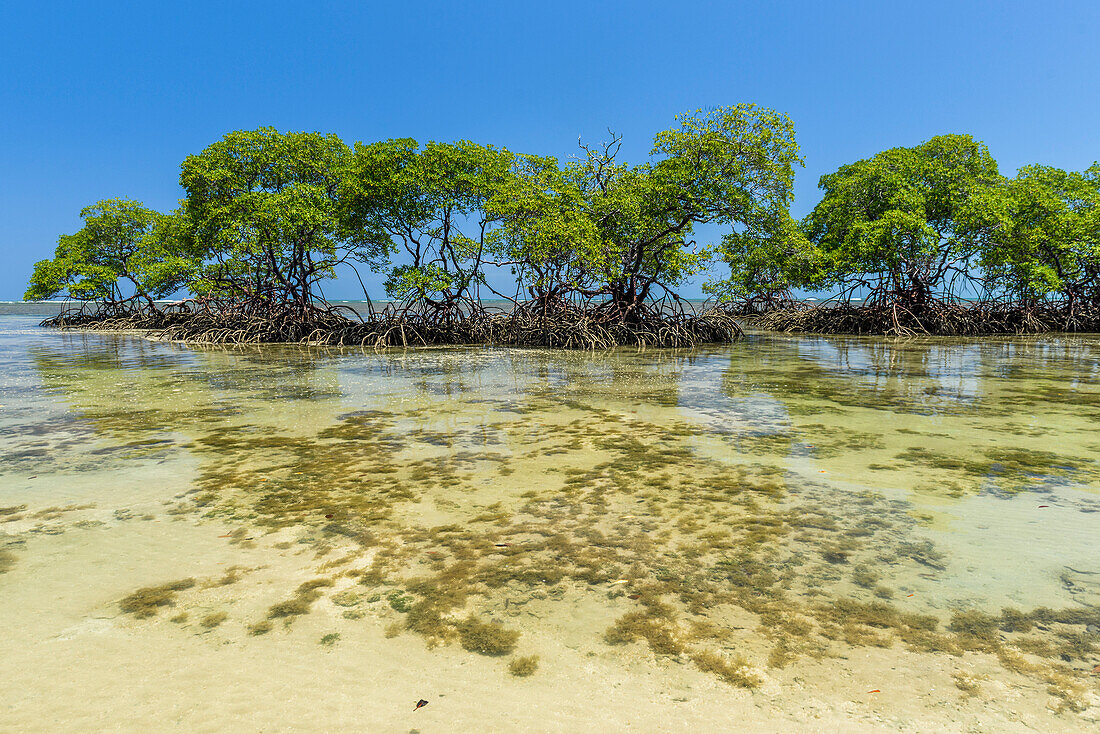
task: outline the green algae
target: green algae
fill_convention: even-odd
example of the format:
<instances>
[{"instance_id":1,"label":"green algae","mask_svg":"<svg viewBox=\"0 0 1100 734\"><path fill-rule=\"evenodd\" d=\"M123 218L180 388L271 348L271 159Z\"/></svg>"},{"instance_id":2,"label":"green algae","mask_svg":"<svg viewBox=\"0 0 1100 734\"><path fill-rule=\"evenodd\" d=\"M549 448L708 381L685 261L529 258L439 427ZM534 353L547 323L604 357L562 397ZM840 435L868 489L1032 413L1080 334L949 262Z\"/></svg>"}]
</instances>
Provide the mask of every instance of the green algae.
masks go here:
<instances>
[{"instance_id":1,"label":"green algae","mask_svg":"<svg viewBox=\"0 0 1100 734\"><path fill-rule=\"evenodd\" d=\"M509 663L508 668L509 673L515 677L528 677L537 672L539 665L539 655L532 655L513 658Z\"/></svg>"},{"instance_id":2,"label":"green algae","mask_svg":"<svg viewBox=\"0 0 1100 734\"><path fill-rule=\"evenodd\" d=\"M245 570L241 567L237 566L232 566L224 571L222 576L207 583L206 587L222 587L231 585L240 581Z\"/></svg>"},{"instance_id":3,"label":"green algae","mask_svg":"<svg viewBox=\"0 0 1100 734\"><path fill-rule=\"evenodd\" d=\"M970 454L965 456L919 447L909 447L894 457L902 463L933 470L939 473L935 482L924 485L928 490L942 492L955 496L962 496L966 491L979 488L986 482L993 482L1000 491L1010 494L1036 490L1046 478L1068 478L1090 473L1095 476L1098 470L1095 462L1040 449L990 447L976 455ZM943 473L953 478L944 478Z\"/></svg>"},{"instance_id":4,"label":"green algae","mask_svg":"<svg viewBox=\"0 0 1100 734\"><path fill-rule=\"evenodd\" d=\"M881 577L880 573L867 566L860 566L853 569L852 574L853 582L859 586L866 588L874 588L877 582Z\"/></svg>"},{"instance_id":5,"label":"green algae","mask_svg":"<svg viewBox=\"0 0 1100 734\"><path fill-rule=\"evenodd\" d=\"M520 636L519 631L509 630L498 624L484 622L474 616L470 616L457 624L456 628L461 646L469 651L488 656L503 656L512 652Z\"/></svg>"},{"instance_id":6,"label":"green algae","mask_svg":"<svg viewBox=\"0 0 1100 734\"><path fill-rule=\"evenodd\" d=\"M193 588L196 584L195 578L187 578L160 585L141 588L119 601L119 608L124 613L130 614L140 619L151 617L157 614L162 608L174 606L178 592Z\"/></svg>"},{"instance_id":7,"label":"green algae","mask_svg":"<svg viewBox=\"0 0 1100 734\"><path fill-rule=\"evenodd\" d=\"M994 651L999 643L999 618L976 610L956 610L952 615L948 629L956 635L956 643L963 649L979 651Z\"/></svg>"},{"instance_id":8,"label":"green algae","mask_svg":"<svg viewBox=\"0 0 1100 734\"><path fill-rule=\"evenodd\" d=\"M272 631L274 627L270 620L263 620L247 627L247 631L250 636L259 636L264 635Z\"/></svg>"},{"instance_id":9,"label":"green algae","mask_svg":"<svg viewBox=\"0 0 1100 734\"><path fill-rule=\"evenodd\" d=\"M16 560L16 555L8 550L0 549L0 574L8 572L14 567Z\"/></svg>"},{"instance_id":10,"label":"green algae","mask_svg":"<svg viewBox=\"0 0 1100 734\"><path fill-rule=\"evenodd\" d=\"M395 591L387 596L387 600L392 609L401 613L407 613L412 607L414 602L412 597L400 591Z\"/></svg>"},{"instance_id":11,"label":"green algae","mask_svg":"<svg viewBox=\"0 0 1100 734\"><path fill-rule=\"evenodd\" d=\"M978 676L970 675L960 672L954 672L952 678L956 687L966 695L972 697L977 696L981 691L981 682L987 679L983 676Z\"/></svg>"},{"instance_id":12,"label":"green algae","mask_svg":"<svg viewBox=\"0 0 1100 734\"><path fill-rule=\"evenodd\" d=\"M678 655L686 650L678 628L665 615L653 613L647 610L627 613L618 619L604 634L604 640L610 645L621 645L639 640L644 641L656 655Z\"/></svg>"},{"instance_id":13,"label":"green algae","mask_svg":"<svg viewBox=\"0 0 1100 734\"><path fill-rule=\"evenodd\" d=\"M268 619L283 619L289 624L292 619L309 613L314 602L322 596L320 589L333 586L334 582L327 578L318 578L300 584L292 598L277 603L271 606L268 611Z\"/></svg>"},{"instance_id":14,"label":"green algae","mask_svg":"<svg viewBox=\"0 0 1100 734\"><path fill-rule=\"evenodd\" d=\"M735 686L754 690L764 683L760 675L751 670L744 658L738 657L728 658L712 651L700 651L692 654L691 659L701 671L713 674L724 681Z\"/></svg>"},{"instance_id":15,"label":"green algae","mask_svg":"<svg viewBox=\"0 0 1100 734\"><path fill-rule=\"evenodd\" d=\"M430 421L433 408L416 418L427 426L410 430L401 416L382 410L342 417L312 434L293 435L265 426L223 426L194 441L192 451L201 459L199 487L187 511L242 523L240 539L283 528L300 529L303 553L377 547L379 552L367 569L355 568L355 551L321 565L321 572L349 568L371 595L404 616L394 627L436 644L461 643L509 630L468 616L468 607L497 611L563 590L612 598L619 618L604 635L608 644L644 643L655 655L686 656L701 669L737 686L754 674L744 659L727 657L718 643L732 628L705 617L716 605L730 605L757 617L772 646L768 664L779 668L807 655L838 654L851 646L892 646L953 654L985 647L1010 661L1014 647L1044 651L1042 658L1082 660L1091 642L1086 629L1035 630L1035 625L1081 625L1064 612L1023 612L997 620L1010 639L989 638L987 621L953 617L949 625L884 601L902 568L945 570L948 559L929 542L912 539L913 519L878 497L831 497L789 477L781 464L764 460L792 452L821 459L890 447L880 435L808 423L775 433L731 432L726 445L736 449L735 464L707 458L694 448L701 429L676 419L648 421L593 408L583 392L562 388L572 399L549 393L515 408L515 414L546 419L545 426L442 430ZM1031 472L1085 472L1088 465L1053 455L983 452L970 465L922 451L899 458L899 463L1000 478ZM869 410L922 409L930 393L910 398L889 389L860 405ZM290 619L309 612L327 582L296 590L276 618ZM834 384L808 397L854 407L870 392ZM665 384L638 393L641 404L677 406L677 393ZM555 460L532 490L526 463L549 455ZM476 493L487 472L503 483L487 502ZM434 526L408 511L420 505L449 518ZM502 443L509 448L508 464L482 449ZM584 409L584 417L553 420L554 411ZM331 597L338 607L357 594L349 590ZM960 495L971 487L963 482L950 491ZM267 619L250 629L272 629Z\"/></svg>"},{"instance_id":16,"label":"green algae","mask_svg":"<svg viewBox=\"0 0 1100 734\"><path fill-rule=\"evenodd\" d=\"M348 589L331 596L332 603L342 607L353 607L358 605L362 600L362 595L352 589Z\"/></svg>"},{"instance_id":17,"label":"green algae","mask_svg":"<svg viewBox=\"0 0 1100 734\"><path fill-rule=\"evenodd\" d=\"M222 611L205 615L200 621L199 624L204 628L209 629L213 629L221 625L228 617L228 613Z\"/></svg>"},{"instance_id":18,"label":"green algae","mask_svg":"<svg viewBox=\"0 0 1100 734\"><path fill-rule=\"evenodd\" d=\"M0 518L5 521L14 516L21 517L22 513L27 510L27 504L22 504L20 505L10 506L4 507L0 507Z\"/></svg>"},{"instance_id":19,"label":"green algae","mask_svg":"<svg viewBox=\"0 0 1100 734\"><path fill-rule=\"evenodd\" d=\"M936 549L931 541L925 540L923 541L903 541L895 546L892 556L887 556L891 560L907 559L941 572L946 568L944 553Z\"/></svg>"}]
</instances>

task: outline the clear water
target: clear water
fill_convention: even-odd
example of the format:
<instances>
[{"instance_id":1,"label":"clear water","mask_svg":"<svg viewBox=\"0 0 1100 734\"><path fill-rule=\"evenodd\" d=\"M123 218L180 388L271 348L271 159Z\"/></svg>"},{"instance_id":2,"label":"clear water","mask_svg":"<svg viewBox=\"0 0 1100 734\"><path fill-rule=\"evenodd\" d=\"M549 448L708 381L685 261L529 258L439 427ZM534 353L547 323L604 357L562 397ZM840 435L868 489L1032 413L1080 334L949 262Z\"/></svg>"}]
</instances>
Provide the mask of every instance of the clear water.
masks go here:
<instances>
[{"instance_id":1,"label":"clear water","mask_svg":"<svg viewBox=\"0 0 1100 734\"><path fill-rule=\"evenodd\" d=\"M683 686L714 685L722 696L794 686L826 696L827 683L797 678L799 670L877 651L925 656L955 671L955 697L1000 682L1045 700L1063 724L1076 726L1093 706L1100 639L1100 436L1100 337L893 340L753 334L737 345L686 351L582 353L474 348L379 353L295 347L217 348L158 343L134 336L43 330L28 316L0 316L0 592L0 613L17 633L7 644L33 668L51 656L42 639L100 639L100 632L140 637L143 650L188 655L187 637L285 653L344 647L367 629L378 656L428 655L501 672L500 689L568 676L567 651L597 659L605 671L647 671ZM91 670L113 658L93 644L72 654ZM509 665L526 656L540 656L532 677L508 676ZM543 697L543 722L563 715L549 691ZM968 677L957 664L981 659L989 672ZM994 721L996 696L987 700L974 721ZM178 590L148 589L186 579Z\"/></svg>"}]
</instances>

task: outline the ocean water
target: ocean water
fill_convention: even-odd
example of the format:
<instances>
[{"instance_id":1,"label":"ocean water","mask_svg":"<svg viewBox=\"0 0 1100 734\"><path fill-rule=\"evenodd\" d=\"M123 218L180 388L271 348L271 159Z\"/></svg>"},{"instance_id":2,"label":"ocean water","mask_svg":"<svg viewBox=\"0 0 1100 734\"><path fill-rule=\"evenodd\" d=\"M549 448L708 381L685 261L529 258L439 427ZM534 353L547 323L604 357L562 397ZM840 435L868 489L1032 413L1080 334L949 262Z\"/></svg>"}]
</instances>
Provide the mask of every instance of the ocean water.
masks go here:
<instances>
[{"instance_id":1,"label":"ocean water","mask_svg":"<svg viewBox=\"0 0 1100 734\"><path fill-rule=\"evenodd\" d=\"M291 346L199 347L123 335L41 329L34 315L0 315L0 615L9 633L1 643L0 729L92 728L217 730L234 723L248 730L388 730L583 731L599 723L642 731L737 730L731 710L758 730L1086 730L1096 722L1100 637L1100 337L895 340L751 333L738 344L697 349L571 353L543 350L456 348L377 352Z\"/></svg>"}]
</instances>

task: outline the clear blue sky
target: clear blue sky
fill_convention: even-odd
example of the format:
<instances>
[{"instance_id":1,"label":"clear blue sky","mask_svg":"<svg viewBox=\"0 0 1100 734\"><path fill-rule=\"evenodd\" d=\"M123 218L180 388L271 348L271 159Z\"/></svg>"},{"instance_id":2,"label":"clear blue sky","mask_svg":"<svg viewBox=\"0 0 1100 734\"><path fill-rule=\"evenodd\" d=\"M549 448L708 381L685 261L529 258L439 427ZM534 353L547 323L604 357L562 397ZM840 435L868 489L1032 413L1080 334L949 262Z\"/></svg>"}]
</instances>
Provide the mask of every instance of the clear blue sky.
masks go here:
<instances>
[{"instance_id":1,"label":"clear blue sky","mask_svg":"<svg viewBox=\"0 0 1100 734\"><path fill-rule=\"evenodd\" d=\"M179 161L231 130L271 124L281 129L335 132L348 142L404 136L435 140L473 139L520 151L567 156L575 152L578 136L597 142L609 127L625 136L624 154L633 161L646 156L654 132L669 127L676 112L749 100L791 115L807 165L798 174L794 214L801 216L817 202L816 178L848 162L896 145L911 145L940 133L969 133L986 142L1005 173L1035 161L1079 171L1100 156L1100 1L915 2L565 2L391 3L349 2L29 3L7 0L0 12L0 299L19 299L34 261L50 256L59 234L79 229L79 208L102 198L126 196L166 211L182 195L177 182ZM359 290L353 279L327 289L329 297L356 297Z\"/></svg>"}]
</instances>

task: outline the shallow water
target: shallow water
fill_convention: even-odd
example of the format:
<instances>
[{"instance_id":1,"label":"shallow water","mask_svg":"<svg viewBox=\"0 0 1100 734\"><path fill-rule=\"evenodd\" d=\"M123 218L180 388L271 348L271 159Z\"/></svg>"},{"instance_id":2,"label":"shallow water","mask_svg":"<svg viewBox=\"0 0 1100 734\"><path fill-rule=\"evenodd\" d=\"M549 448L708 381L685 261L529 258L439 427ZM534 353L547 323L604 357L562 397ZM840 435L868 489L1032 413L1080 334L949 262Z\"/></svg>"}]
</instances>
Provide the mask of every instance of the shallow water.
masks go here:
<instances>
[{"instance_id":1,"label":"shallow water","mask_svg":"<svg viewBox=\"0 0 1100 734\"><path fill-rule=\"evenodd\" d=\"M723 729L692 696L755 706L758 729L790 730L827 711L826 721L902 730L925 715L926 730L1026 724L1075 728L1095 720L1100 638L1100 436L1100 337L892 340L753 334L737 345L686 351L583 353L479 348L372 352L297 347L217 348L158 343L135 336L43 330L29 317L0 315L0 615L16 633L0 645L0 657L24 660L22 685L55 688L53 701L78 695L52 679L51 660L102 675L135 654L188 659L214 676L295 658L300 666L285 672L305 701L322 693L326 655L382 669L413 658L438 666L467 698L438 723L444 732L464 715L485 731L522 725L511 711L484 713L496 697L538 702L538 730L582 730L593 720L555 697L585 674L612 681L637 730L678 730L661 717L685 703L702 726ZM926 695L914 720L915 693L853 703L835 684L836 670L871 678L918 659L947 677L948 690ZM196 671L172 689L177 722L214 727L225 712L196 713L188 701L210 695L211 680ZM161 707L108 720L122 730L163 723ZM26 726L37 722L47 701L22 700L8 711ZM55 723L108 722L72 703ZM438 699L419 719L377 719L383 727L417 726L444 708ZM540 659L531 678L508 675L529 655ZM267 689L256 681L240 684L243 695ZM668 696L666 708L652 707L655 689ZM483 689L463 689L488 675L497 677ZM247 705L235 713L264 728ZM348 712L333 703L333 725Z\"/></svg>"}]
</instances>

